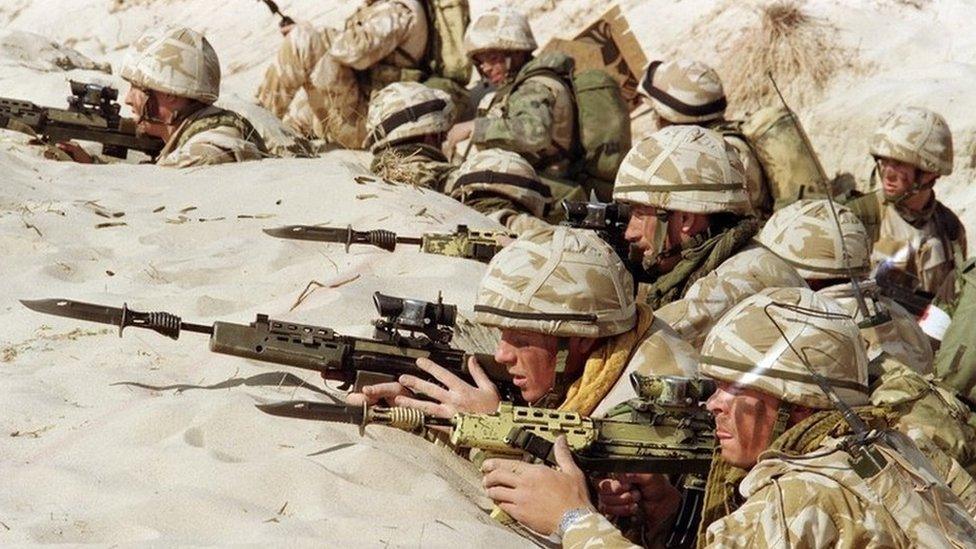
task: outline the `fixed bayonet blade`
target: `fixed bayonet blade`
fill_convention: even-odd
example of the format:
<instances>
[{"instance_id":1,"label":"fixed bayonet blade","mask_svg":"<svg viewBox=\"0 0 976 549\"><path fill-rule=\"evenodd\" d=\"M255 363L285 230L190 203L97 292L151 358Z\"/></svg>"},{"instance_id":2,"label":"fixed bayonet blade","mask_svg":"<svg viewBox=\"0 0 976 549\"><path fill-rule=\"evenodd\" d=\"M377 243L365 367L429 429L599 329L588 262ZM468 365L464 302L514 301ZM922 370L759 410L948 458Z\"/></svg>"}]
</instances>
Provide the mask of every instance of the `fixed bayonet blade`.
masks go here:
<instances>
[{"instance_id":1,"label":"fixed bayonet blade","mask_svg":"<svg viewBox=\"0 0 976 549\"><path fill-rule=\"evenodd\" d=\"M119 308L64 299L20 300L23 305L35 311L47 314L69 318L112 325L122 327L123 309Z\"/></svg>"},{"instance_id":2,"label":"fixed bayonet blade","mask_svg":"<svg viewBox=\"0 0 976 549\"><path fill-rule=\"evenodd\" d=\"M365 409L361 406L351 406L309 401L286 401L267 404L256 404L257 408L266 413L273 415L293 418L362 425Z\"/></svg>"},{"instance_id":3,"label":"fixed bayonet blade","mask_svg":"<svg viewBox=\"0 0 976 549\"><path fill-rule=\"evenodd\" d=\"M278 238L324 242L345 243L349 238L350 228L326 227L303 225L287 225L279 227L262 229L265 233Z\"/></svg>"}]
</instances>

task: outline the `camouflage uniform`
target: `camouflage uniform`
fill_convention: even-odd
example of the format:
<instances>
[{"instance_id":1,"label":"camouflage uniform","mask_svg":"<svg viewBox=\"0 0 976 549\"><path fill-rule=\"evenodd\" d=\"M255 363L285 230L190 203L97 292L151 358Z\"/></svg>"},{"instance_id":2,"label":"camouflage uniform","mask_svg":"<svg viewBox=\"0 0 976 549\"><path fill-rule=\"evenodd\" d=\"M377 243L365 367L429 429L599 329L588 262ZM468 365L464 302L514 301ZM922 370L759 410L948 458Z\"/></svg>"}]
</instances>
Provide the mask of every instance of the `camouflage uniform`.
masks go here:
<instances>
[{"instance_id":1,"label":"camouflage uniform","mask_svg":"<svg viewBox=\"0 0 976 549\"><path fill-rule=\"evenodd\" d=\"M454 109L453 102L447 93L413 82L392 83L376 93L370 102L366 125L367 134L363 146L375 154L370 171L383 178L392 181L443 191L447 177L455 169L438 148L423 142L428 135L438 138L450 127Z\"/></svg>"},{"instance_id":2,"label":"camouflage uniform","mask_svg":"<svg viewBox=\"0 0 976 549\"><path fill-rule=\"evenodd\" d=\"M274 62L268 67L257 95L259 103L280 117L285 117L298 89L304 89L307 95L307 112L293 111L287 119L298 131L350 148L359 148L365 132L364 119L370 94L390 83L407 79L418 80L423 76L418 66L426 51L429 31L424 8L418 0L375 0L364 3L347 21L343 30L328 29L318 32L306 23L299 23L289 33L281 47Z\"/></svg>"},{"instance_id":3,"label":"camouflage uniform","mask_svg":"<svg viewBox=\"0 0 976 549\"><path fill-rule=\"evenodd\" d=\"M642 294L656 309L657 313L694 347L700 347L711 326L730 308L742 299L767 287L805 286L805 282L792 267L765 249L747 245L759 227L754 218L746 217L724 230L708 231L692 239L681 251L682 259L674 269L658 276L654 282L641 288ZM742 167L738 157L716 132L695 126L670 126L657 132L631 149L620 166L613 193L614 201L651 206L668 211L681 211L708 214L746 214L750 207L743 183ZM666 232L666 221L659 221L658 236ZM663 251L663 239L657 252Z\"/></svg>"},{"instance_id":4,"label":"camouflage uniform","mask_svg":"<svg viewBox=\"0 0 976 549\"><path fill-rule=\"evenodd\" d=\"M176 28L163 32L151 31L137 41L133 50L123 65L121 76L132 85L145 90L166 93L195 100L197 104L182 120L174 133L165 144L157 160L157 166L184 167L259 159L268 155L264 142L250 123L238 114L213 106L219 94L220 68L216 53L203 35L187 28Z\"/></svg>"},{"instance_id":5,"label":"camouflage uniform","mask_svg":"<svg viewBox=\"0 0 976 549\"><path fill-rule=\"evenodd\" d=\"M475 119L471 142L477 149L499 148L518 153L525 157L540 174L555 177L567 177L571 166L576 117L573 93L568 81L573 71L573 60L562 54L550 53L526 63L507 85L503 86L481 106ZM473 21L465 35L465 50L470 59L484 51L524 52L529 55L536 47L536 43L525 15L515 10L506 8L487 12Z\"/></svg>"},{"instance_id":6,"label":"camouflage uniform","mask_svg":"<svg viewBox=\"0 0 976 549\"><path fill-rule=\"evenodd\" d=\"M779 397L781 414L787 414L795 405L820 410L782 433L742 480L740 491L745 500L741 506L709 524L699 545L713 547L937 547L964 546L972 541L976 526L963 503L938 480L913 454L917 453L909 440L899 439L907 450L903 455L878 442L860 446L883 457L888 466L859 474L852 466L851 448L843 444L846 435L835 428L844 422L810 374L811 369L826 379L841 399L851 405L866 404L867 360L854 322L842 315L838 305L806 289L767 289L735 306L710 333L702 352L702 374ZM605 519L592 513L570 525L563 536L564 547L631 547ZM837 316L807 315L770 303L815 310ZM822 352L798 354L794 350L812 348ZM821 430L829 420L835 427Z\"/></svg>"},{"instance_id":7,"label":"camouflage uniform","mask_svg":"<svg viewBox=\"0 0 976 549\"><path fill-rule=\"evenodd\" d=\"M684 125L693 124L712 129L722 134L724 140L736 150L742 163L745 176L745 183L753 213L760 217L767 217L772 211L772 197L759 160L735 122L730 122L724 119L727 102L722 83L716 71L703 63L689 60L655 61L649 64L638 89L639 93L648 99L659 117L668 124Z\"/></svg>"},{"instance_id":8,"label":"camouflage uniform","mask_svg":"<svg viewBox=\"0 0 976 549\"><path fill-rule=\"evenodd\" d=\"M475 319L479 324L504 329L522 330L561 337L606 338L589 355L581 374L573 380L563 370L565 357L557 368L557 381L553 392L562 402L554 402L559 408L587 415L600 414L634 395L627 377L633 371L671 373L683 372L695 361L694 351L685 344L645 306L634 303L632 278L612 248L591 231L551 226L527 231L493 258L480 285L475 307Z\"/></svg>"},{"instance_id":9,"label":"camouflage uniform","mask_svg":"<svg viewBox=\"0 0 976 549\"><path fill-rule=\"evenodd\" d=\"M966 259L966 230L953 212L933 196L922 212L913 212L902 206L902 200L922 189L917 186L901 197L886 197L882 189L864 196L848 204L865 224L874 242L872 262L905 274L916 287L911 288L935 294L946 302L953 299L955 266ZM947 175L952 171L953 150L951 133L944 119L934 112L914 107L907 107L894 112L883 122L872 138L870 152L876 158L886 158L905 162L924 172Z\"/></svg>"},{"instance_id":10,"label":"camouflage uniform","mask_svg":"<svg viewBox=\"0 0 976 549\"><path fill-rule=\"evenodd\" d=\"M445 193L500 223L516 234L532 228L542 227L546 225L542 219L551 201L551 191L539 178L530 164L518 154L498 149L488 149L472 155L454 172L449 176Z\"/></svg>"}]
</instances>

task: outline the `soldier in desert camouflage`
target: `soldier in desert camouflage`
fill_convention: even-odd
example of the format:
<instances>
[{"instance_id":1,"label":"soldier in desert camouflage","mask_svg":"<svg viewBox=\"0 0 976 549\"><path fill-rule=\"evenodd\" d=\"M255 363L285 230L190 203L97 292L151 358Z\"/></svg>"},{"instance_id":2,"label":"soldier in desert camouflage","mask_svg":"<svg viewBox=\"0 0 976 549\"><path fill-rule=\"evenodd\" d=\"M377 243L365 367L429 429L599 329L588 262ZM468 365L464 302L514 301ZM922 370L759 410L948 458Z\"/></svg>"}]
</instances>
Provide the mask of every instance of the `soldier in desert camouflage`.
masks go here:
<instances>
[{"instance_id":1,"label":"soldier in desert camouflage","mask_svg":"<svg viewBox=\"0 0 976 549\"><path fill-rule=\"evenodd\" d=\"M274 61L267 69L257 95L258 102L300 133L349 148L360 148L365 135L365 117L370 94L394 82L423 79L420 64L427 48L429 28L423 6L419 0L374 0L365 2L347 21L343 29L328 28L318 31L305 21L284 28L285 38ZM299 89L304 89L308 103L293 102Z\"/></svg>"},{"instance_id":2,"label":"soldier in desert camouflage","mask_svg":"<svg viewBox=\"0 0 976 549\"><path fill-rule=\"evenodd\" d=\"M695 352L654 315L650 308L633 300L633 280L611 247L591 231L550 226L527 231L493 258L480 285L475 306L475 322L502 330L494 359L507 366L525 401L533 405L601 416L616 404L636 396L628 378L631 372L693 376L697 363ZM478 386L471 386L430 361L420 359L417 364L440 382L442 387L409 375L401 376L398 382L374 385L351 397L351 403L358 404L364 397L371 403L381 399L392 400L395 405L412 407L439 417L451 417L456 411L493 413L499 405L498 392L474 361L469 366ZM413 393L420 393L433 400L418 400Z\"/></svg>"},{"instance_id":3,"label":"soldier in desert camouflage","mask_svg":"<svg viewBox=\"0 0 976 549\"><path fill-rule=\"evenodd\" d=\"M832 216L827 200L804 200L785 207L774 213L757 237L759 243L792 265L818 293L835 299L858 324L867 346L872 404L892 409L898 416L896 428L913 438L919 432L929 439L941 450L971 472L976 471L976 416L957 398L950 388L935 381L930 374L933 368L933 353L927 337L921 330L914 316L892 300L882 295L872 280L864 278L870 270L870 242L864 227L850 209L836 204L837 220ZM850 276L859 278L858 286L868 313L867 319L860 310Z\"/></svg>"},{"instance_id":4,"label":"soldier in desert camouflage","mask_svg":"<svg viewBox=\"0 0 976 549\"><path fill-rule=\"evenodd\" d=\"M456 168L448 162L439 147L445 133L450 127L454 109L453 102L447 93L413 82L392 83L376 93L370 102L366 125L367 134L362 146L375 154L370 170L379 176L392 181L443 191L447 176Z\"/></svg>"},{"instance_id":5,"label":"soldier in desert camouflage","mask_svg":"<svg viewBox=\"0 0 976 549\"><path fill-rule=\"evenodd\" d=\"M935 198L934 186L938 178L952 173L953 153L952 137L946 121L934 111L916 107L905 107L890 113L871 138L870 151L876 162L876 173L880 178L881 189L852 201L849 205L865 225L874 243L872 261L876 267L899 273L908 290L919 290L934 294L943 301L951 302L954 294L956 266L966 259L966 236L964 226L950 209Z\"/></svg>"},{"instance_id":6,"label":"soldier in desert camouflage","mask_svg":"<svg viewBox=\"0 0 976 549\"><path fill-rule=\"evenodd\" d=\"M221 70L216 52L202 34L187 28L175 28L162 31L150 31L138 39L123 66L120 74L131 86L124 100L133 110L138 132L161 138L165 144L156 161L159 166L184 167L259 159L268 156L263 140L248 120L234 112L214 106L219 94ZM97 161L77 145L69 142L57 145L76 161L86 163Z\"/></svg>"},{"instance_id":7,"label":"soldier in desert camouflage","mask_svg":"<svg viewBox=\"0 0 976 549\"><path fill-rule=\"evenodd\" d=\"M898 439L904 455L883 444L858 442L853 430L815 380L814 372L871 428L884 427L883 415L867 403L867 362L856 324L831 300L804 288L767 289L735 306L710 333L702 351L701 374L718 381L718 389L706 404L714 416L720 453L710 473L699 545L710 547L853 547L966 546L976 534L976 525L959 499L943 485L907 439ZM597 513L587 494L585 480L561 437L555 446L559 471L541 465L490 459L483 466L488 494L512 517L542 534L555 534L567 548L634 547L607 519ZM745 472L738 491L726 489L719 464ZM883 459L884 467L862 467L864 452Z\"/></svg>"},{"instance_id":8,"label":"soldier in desert camouflage","mask_svg":"<svg viewBox=\"0 0 976 549\"><path fill-rule=\"evenodd\" d=\"M449 176L446 193L503 225L513 233L520 234L529 229L546 225L543 219L552 202L551 190L540 179L530 164L518 154L500 149L489 149L476 153L464 161L458 169Z\"/></svg>"},{"instance_id":9,"label":"soldier in desert camouflage","mask_svg":"<svg viewBox=\"0 0 976 549\"><path fill-rule=\"evenodd\" d=\"M474 120L455 125L448 134L444 149L451 153L457 143L469 138L476 149L500 148L518 153L528 160L541 176L566 177L571 167L576 116L573 94L566 80L572 75L573 59L559 53L549 53L533 60L532 54L537 45L527 19L521 12L510 8L499 8L481 15L470 24L465 35L465 51L483 77L499 90L478 108L478 115Z\"/></svg>"},{"instance_id":10,"label":"soldier in desert camouflage","mask_svg":"<svg viewBox=\"0 0 976 549\"><path fill-rule=\"evenodd\" d=\"M772 212L773 201L760 162L736 124L725 119L727 101L721 80L716 71L701 62L680 59L668 61L656 61L649 63L637 91L649 101L658 120L658 128L674 125L697 125L718 131L738 154L743 166L746 187L753 213L764 219Z\"/></svg>"},{"instance_id":11,"label":"soldier in desert camouflage","mask_svg":"<svg viewBox=\"0 0 976 549\"><path fill-rule=\"evenodd\" d=\"M613 191L613 200L631 204L631 219L624 235L638 255L650 282L640 286L640 296L687 341L697 348L719 317L742 299L768 287L806 286L804 280L791 266L771 252L750 243L760 227L757 219L749 215L751 208L745 188L742 164L736 151L714 131L691 125L668 126L633 147L621 163Z\"/></svg>"}]
</instances>

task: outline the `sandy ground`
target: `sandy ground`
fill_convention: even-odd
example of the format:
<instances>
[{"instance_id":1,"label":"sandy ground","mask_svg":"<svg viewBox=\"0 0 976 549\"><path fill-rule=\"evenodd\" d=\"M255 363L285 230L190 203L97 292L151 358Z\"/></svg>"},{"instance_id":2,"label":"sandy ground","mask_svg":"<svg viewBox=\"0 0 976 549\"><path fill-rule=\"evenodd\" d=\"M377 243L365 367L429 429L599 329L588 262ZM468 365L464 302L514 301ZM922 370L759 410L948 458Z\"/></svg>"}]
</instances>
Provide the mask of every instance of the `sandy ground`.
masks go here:
<instances>
[{"instance_id":1,"label":"sandy ground","mask_svg":"<svg viewBox=\"0 0 976 549\"><path fill-rule=\"evenodd\" d=\"M508 546L528 543L486 518L477 476L444 451L405 434L377 427L361 439L354 428L267 417L252 407L255 401L300 398L327 399L313 373L207 353L204 337L186 333L178 342L131 328L121 340L110 328L35 314L16 302L22 298L62 297L176 313L191 321L250 322L256 313L334 327L345 333L368 334L373 290L434 300L438 292L469 312L483 265L403 250L393 254L361 247L346 255L338 246L276 240L259 229L294 222L389 228L407 234L447 230L459 223L492 229L490 221L438 194L361 179L369 155L338 151L314 160L282 160L182 171L128 165L82 166L45 161L17 134L0 131L0 394L4 394L0 431L0 546L48 542L177 545L232 544L346 546ZM940 184L939 194L972 226L976 193L971 193L975 39L966 24L976 18L976 6L966 2L809 0L807 10L836 28L835 38L857 68L840 70L822 91L798 108L829 171L851 170L863 180L868 173L867 138L880 113L897 104L921 104L944 113L956 137L956 172ZM118 78L97 70L97 63L119 64L128 45L150 26L168 21L205 31L221 57L224 73L222 104L239 105L249 100L279 40L275 21L258 1L162 0L4 0L0 12L0 95L62 106L69 78L124 85ZM739 28L756 23L756 3L700 0L622 1L648 57L682 54L720 66ZM531 0L519 4L530 11L541 43L556 30L580 25L609 6L610 2ZM321 24L338 24L355 3L281 0L284 12ZM497 2L472 2L476 14ZM313 292L295 304L310 282Z\"/></svg>"}]
</instances>

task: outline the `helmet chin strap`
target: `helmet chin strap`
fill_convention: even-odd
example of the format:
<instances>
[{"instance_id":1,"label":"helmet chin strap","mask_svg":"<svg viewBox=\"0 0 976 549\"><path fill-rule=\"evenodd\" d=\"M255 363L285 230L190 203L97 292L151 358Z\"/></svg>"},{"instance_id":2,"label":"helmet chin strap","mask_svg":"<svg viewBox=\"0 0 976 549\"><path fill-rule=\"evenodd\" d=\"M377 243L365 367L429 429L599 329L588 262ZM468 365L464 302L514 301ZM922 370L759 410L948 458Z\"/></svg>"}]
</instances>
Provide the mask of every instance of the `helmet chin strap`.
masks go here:
<instances>
[{"instance_id":1,"label":"helmet chin strap","mask_svg":"<svg viewBox=\"0 0 976 549\"><path fill-rule=\"evenodd\" d=\"M568 377L566 372L570 349L569 337L559 337L557 340L557 347L554 383L547 392L534 402L529 403L530 407L557 408L565 398L568 389L572 382Z\"/></svg>"}]
</instances>

